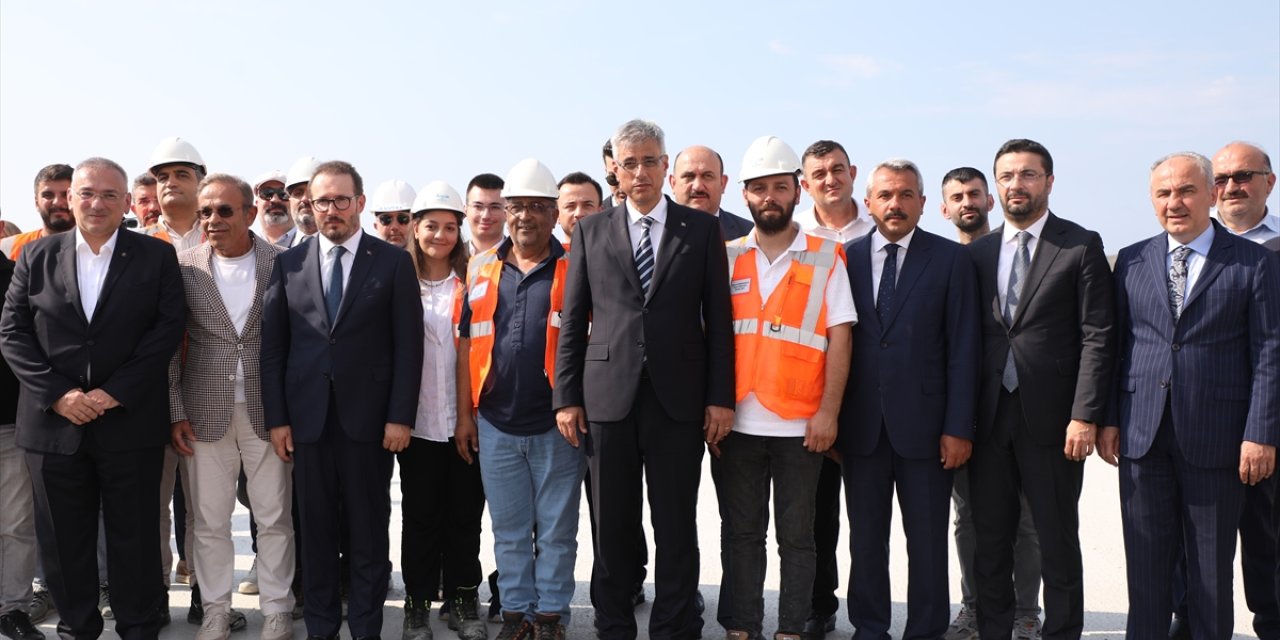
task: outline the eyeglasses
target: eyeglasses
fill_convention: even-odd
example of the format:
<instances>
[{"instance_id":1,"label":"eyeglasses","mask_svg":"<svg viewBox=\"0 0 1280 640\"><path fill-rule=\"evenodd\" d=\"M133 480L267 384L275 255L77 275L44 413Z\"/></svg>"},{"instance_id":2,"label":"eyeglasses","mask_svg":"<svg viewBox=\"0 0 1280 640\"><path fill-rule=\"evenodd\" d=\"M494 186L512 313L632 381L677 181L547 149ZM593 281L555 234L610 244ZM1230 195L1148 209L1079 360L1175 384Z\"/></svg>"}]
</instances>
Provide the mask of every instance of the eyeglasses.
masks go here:
<instances>
[{"instance_id":1,"label":"eyeglasses","mask_svg":"<svg viewBox=\"0 0 1280 640\"><path fill-rule=\"evenodd\" d=\"M91 201L96 198L108 203L115 203L121 200L122 196L120 193L111 191L102 193L95 192L87 189L75 192L78 198L85 201Z\"/></svg>"},{"instance_id":2,"label":"eyeglasses","mask_svg":"<svg viewBox=\"0 0 1280 640\"><path fill-rule=\"evenodd\" d=\"M639 168L642 167L649 169L657 167L665 156L665 155L657 157L648 157L638 160L630 158L618 164L619 167L628 172L633 173Z\"/></svg>"},{"instance_id":3,"label":"eyeglasses","mask_svg":"<svg viewBox=\"0 0 1280 640\"><path fill-rule=\"evenodd\" d=\"M1246 184L1252 181L1254 175L1267 175L1271 172L1264 170L1259 171L1255 170L1244 170L1228 174L1219 174L1214 176L1213 182L1217 187L1226 186L1229 180L1233 181L1237 184Z\"/></svg>"},{"instance_id":4,"label":"eyeglasses","mask_svg":"<svg viewBox=\"0 0 1280 640\"><path fill-rule=\"evenodd\" d=\"M504 210L504 205L499 203L493 203L489 204L481 203L472 203L468 205L468 209L477 215L482 214L487 211L500 212Z\"/></svg>"},{"instance_id":5,"label":"eyeglasses","mask_svg":"<svg viewBox=\"0 0 1280 640\"><path fill-rule=\"evenodd\" d=\"M322 213L329 211L331 207L339 211L345 211L350 208L354 200L354 196L339 196L334 198L329 198L311 199L311 205L314 211Z\"/></svg>"},{"instance_id":6,"label":"eyeglasses","mask_svg":"<svg viewBox=\"0 0 1280 640\"><path fill-rule=\"evenodd\" d=\"M517 215L526 211L536 214L543 214L555 210L555 205L541 201L526 203L508 203L505 210L510 214Z\"/></svg>"},{"instance_id":7,"label":"eyeglasses","mask_svg":"<svg viewBox=\"0 0 1280 640\"><path fill-rule=\"evenodd\" d=\"M407 225L411 220L411 216L405 213L397 214L384 213L377 216L377 219L382 226L388 226L397 221L400 225Z\"/></svg>"},{"instance_id":8,"label":"eyeglasses","mask_svg":"<svg viewBox=\"0 0 1280 640\"><path fill-rule=\"evenodd\" d=\"M264 201L269 201L273 198L277 198L283 201L287 201L291 198L289 194L285 189L269 188L264 188L257 195Z\"/></svg>"},{"instance_id":9,"label":"eyeglasses","mask_svg":"<svg viewBox=\"0 0 1280 640\"><path fill-rule=\"evenodd\" d=\"M236 213L236 209L229 205L221 205L216 208L210 207L205 207L197 210L197 215L200 219L205 220L212 218L215 213L221 218L225 219L233 217Z\"/></svg>"},{"instance_id":10,"label":"eyeglasses","mask_svg":"<svg viewBox=\"0 0 1280 640\"><path fill-rule=\"evenodd\" d=\"M999 174L996 178L997 183L1003 186L1007 186L1013 183L1017 179L1026 182L1032 182L1047 174L1028 169L1018 172L1007 172Z\"/></svg>"}]
</instances>

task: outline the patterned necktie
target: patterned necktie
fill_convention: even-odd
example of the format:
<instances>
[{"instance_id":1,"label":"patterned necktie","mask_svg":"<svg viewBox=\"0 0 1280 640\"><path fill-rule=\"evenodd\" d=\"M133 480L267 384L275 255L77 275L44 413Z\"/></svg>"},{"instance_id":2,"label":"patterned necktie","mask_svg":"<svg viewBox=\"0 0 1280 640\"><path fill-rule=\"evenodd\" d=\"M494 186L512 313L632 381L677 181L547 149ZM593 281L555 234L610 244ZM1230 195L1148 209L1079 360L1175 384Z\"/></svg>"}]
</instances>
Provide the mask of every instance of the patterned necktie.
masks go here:
<instances>
[{"instance_id":1,"label":"patterned necktie","mask_svg":"<svg viewBox=\"0 0 1280 640\"><path fill-rule=\"evenodd\" d=\"M1011 327L1020 301L1020 296L1029 266L1030 259L1029 255L1028 242L1031 236L1027 231L1020 231L1014 236L1018 243L1014 255L1006 292L1006 299L1003 311L1006 325ZM1014 359L1012 346L1010 345L1002 377L1002 384L1007 391L1012 392L1017 389L1018 383L1016 365Z\"/></svg>"},{"instance_id":2,"label":"patterned necktie","mask_svg":"<svg viewBox=\"0 0 1280 640\"><path fill-rule=\"evenodd\" d=\"M648 216L643 216L640 221L642 225L640 242L635 254L635 261L642 292L647 293L649 289L654 269L655 261L650 238L650 228L654 220Z\"/></svg>"},{"instance_id":3,"label":"patterned necktie","mask_svg":"<svg viewBox=\"0 0 1280 640\"><path fill-rule=\"evenodd\" d=\"M1169 270L1168 291L1169 303L1175 319L1179 318L1182 312L1187 282L1187 259L1191 249L1186 246L1180 246L1173 250L1172 262Z\"/></svg>"},{"instance_id":4,"label":"patterned necktie","mask_svg":"<svg viewBox=\"0 0 1280 640\"><path fill-rule=\"evenodd\" d=\"M343 294L343 268L341 260L346 250L342 245L336 245L330 249L329 254L333 262L330 274L329 285L325 293L325 304L330 326L332 326L338 314L339 309Z\"/></svg>"},{"instance_id":5,"label":"patterned necktie","mask_svg":"<svg viewBox=\"0 0 1280 640\"><path fill-rule=\"evenodd\" d=\"M881 326L884 326L896 287L897 257L898 245L894 243L889 243L884 248L886 255L878 290L876 302L876 310Z\"/></svg>"}]
</instances>

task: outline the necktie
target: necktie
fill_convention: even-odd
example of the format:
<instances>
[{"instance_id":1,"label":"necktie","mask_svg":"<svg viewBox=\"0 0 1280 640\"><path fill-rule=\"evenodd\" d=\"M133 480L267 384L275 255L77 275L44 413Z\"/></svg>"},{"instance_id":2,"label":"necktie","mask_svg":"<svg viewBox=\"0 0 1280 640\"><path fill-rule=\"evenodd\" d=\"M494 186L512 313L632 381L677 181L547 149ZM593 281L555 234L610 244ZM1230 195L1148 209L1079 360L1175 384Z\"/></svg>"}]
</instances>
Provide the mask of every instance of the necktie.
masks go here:
<instances>
[{"instance_id":1,"label":"necktie","mask_svg":"<svg viewBox=\"0 0 1280 640\"><path fill-rule=\"evenodd\" d=\"M898 245L894 243L889 243L884 248L886 255L878 290L876 304L876 312L883 328L894 295L896 284L897 258Z\"/></svg>"},{"instance_id":2,"label":"necktie","mask_svg":"<svg viewBox=\"0 0 1280 640\"><path fill-rule=\"evenodd\" d=\"M650 286L654 269L655 261L650 238L650 228L653 222L652 218L645 216L640 219L642 226L640 242L635 255L635 261L641 287L643 292L647 294Z\"/></svg>"},{"instance_id":3,"label":"necktie","mask_svg":"<svg viewBox=\"0 0 1280 640\"><path fill-rule=\"evenodd\" d=\"M341 259L346 251L342 245L336 245L328 251L333 263L330 274L329 285L325 293L325 304L330 326L332 326L337 317L343 294L343 268Z\"/></svg>"},{"instance_id":4,"label":"necktie","mask_svg":"<svg viewBox=\"0 0 1280 640\"><path fill-rule=\"evenodd\" d=\"M1187 282L1187 259L1191 249L1186 246L1179 246L1173 252L1172 261L1169 272L1168 291L1169 301L1175 320L1179 318L1182 310Z\"/></svg>"},{"instance_id":5,"label":"necktie","mask_svg":"<svg viewBox=\"0 0 1280 640\"><path fill-rule=\"evenodd\" d=\"M1020 231L1014 236L1018 243L1014 256L1006 292L1006 299L1004 307L1004 318L1007 326L1012 326L1014 316L1020 301L1020 294L1030 262L1028 243L1031 235L1025 231ZM1002 384L1007 391L1012 392L1018 388L1017 372L1011 344L1002 376Z\"/></svg>"}]
</instances>

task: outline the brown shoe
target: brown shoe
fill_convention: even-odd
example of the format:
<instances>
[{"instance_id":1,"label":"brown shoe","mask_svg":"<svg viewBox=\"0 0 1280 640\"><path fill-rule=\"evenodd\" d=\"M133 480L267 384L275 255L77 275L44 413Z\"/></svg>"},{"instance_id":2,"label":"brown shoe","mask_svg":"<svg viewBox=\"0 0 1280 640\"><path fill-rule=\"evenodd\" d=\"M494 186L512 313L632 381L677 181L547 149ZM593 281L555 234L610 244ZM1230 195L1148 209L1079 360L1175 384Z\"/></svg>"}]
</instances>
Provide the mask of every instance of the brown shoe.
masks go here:
<instances>
[{"instance_id":1,"label":"brown shoe","mask_svg":"<svg viewBox=\"0 0 1280 640\"><path fill-rule=\"evenodd\" d=\"M565 640L566 634L564 625L560 623L561 616L557 614L540 614L535 614L534 625L534 640Z\"/></svg>"},{"instance_id":2,"label":"brown shoe","mask_svg":"<svg viewBox=\"0 0 1280 640\"><path fill-rule=\"evenodd\" d=\"M533 634L534 628L532 624L524 618L524 614L519 612L509 612L503 611L502 616L503 624L495 640L524 640L531 639Z\"/></svg>"},{"instance_id":3,"label":"brown shoe","mask_svg":"<svg viewBox=\"0 0 1280 640\"><path fill-rule=\"evenodd\" d=\"M735 630L727 630L726 633L725 640L751 640L751 637L749 633L745 631Z\"/></svg>"}]
</instances>

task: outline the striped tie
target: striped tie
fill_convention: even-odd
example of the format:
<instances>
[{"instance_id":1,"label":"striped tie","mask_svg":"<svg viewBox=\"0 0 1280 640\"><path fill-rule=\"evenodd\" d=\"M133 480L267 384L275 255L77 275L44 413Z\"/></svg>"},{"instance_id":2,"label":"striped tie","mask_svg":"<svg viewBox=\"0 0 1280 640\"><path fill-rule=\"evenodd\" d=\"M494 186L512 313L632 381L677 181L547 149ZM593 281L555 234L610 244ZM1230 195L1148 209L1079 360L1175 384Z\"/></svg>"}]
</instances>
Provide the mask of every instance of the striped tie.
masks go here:
<instances>
[{"instance_id":1,"label":"striped tie","mask_svg":"<svg viewBox=\"0 0 1280 640\"><path fill-rule=\"evenodd\" d=\"M1004 318L1007 326L1012 327L1013 319L1020 301L1020 294L1030 262L1028 243L1030 234L1025 231L1020 231L1014 236L1018 243L1014 256L1006 293L1006 300L1004 308ZM1012 392L1017 389L1018 383L1016 365L1014 360L1012 346L1010 345L1002 378L1002 384L1007 391Z\"/></svg>"},{"instance_id":2,"label":"striped tie","mask_svg":"<svg viewBox=\"0 0 1280 640\"><path fill-rule=\"evenodd\" d=\"M640 242L635 254L635 260L642 291L647 294L651 283L655 262L650 237L650 228L653 222L652 218L645 216L640 219L642 226Z\"/></svg>"}]
</instances>

